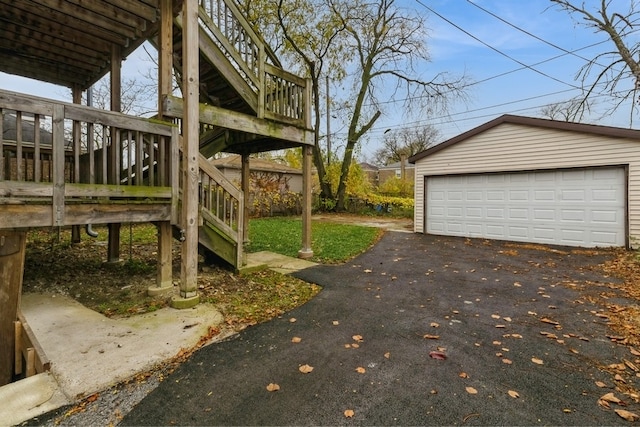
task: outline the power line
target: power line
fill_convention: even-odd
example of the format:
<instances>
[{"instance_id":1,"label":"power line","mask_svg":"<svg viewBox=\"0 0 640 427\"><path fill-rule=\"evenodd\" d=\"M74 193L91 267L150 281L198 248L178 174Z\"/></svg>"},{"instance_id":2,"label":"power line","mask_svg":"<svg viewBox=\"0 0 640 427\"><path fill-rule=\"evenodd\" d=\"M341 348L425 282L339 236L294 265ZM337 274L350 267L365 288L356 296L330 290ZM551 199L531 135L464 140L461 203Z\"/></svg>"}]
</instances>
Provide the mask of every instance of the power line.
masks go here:
<instances>
[{"instance_id":1,"label":"power line","mask_svg":"<svg viewBox=\"0 0 640 427\"><path fill-rule=\"evenodd\" d=\"M471 1L472 0L467 0L467 2L484 12L517 30L529 36L550 46L567 54L572 55L578 58L587 62L591 62L591 60L583 57L574 53L576 51L569 51L536 35L508 21L488 10L484 8L478 4ZM603 66L596 63L598 65Z\"/></svg>"},{"instance_id":2,"label":"power line","mask_svg":"<svg viewBox=\"0 0 640 427\"><path fill-rule=\"evenodd\" d=\"M555 81L567 86L571 87L575 89L581 89L574 85L565 82L536 69L531 66L524 63L518 60L496 48L477 37L443 16L428 6L424 4L421 0L416 0L416 2L432 13L440 18L449 24L485 46L497 53L524 67L541 75Z\"/></svg>"}]
</instances>

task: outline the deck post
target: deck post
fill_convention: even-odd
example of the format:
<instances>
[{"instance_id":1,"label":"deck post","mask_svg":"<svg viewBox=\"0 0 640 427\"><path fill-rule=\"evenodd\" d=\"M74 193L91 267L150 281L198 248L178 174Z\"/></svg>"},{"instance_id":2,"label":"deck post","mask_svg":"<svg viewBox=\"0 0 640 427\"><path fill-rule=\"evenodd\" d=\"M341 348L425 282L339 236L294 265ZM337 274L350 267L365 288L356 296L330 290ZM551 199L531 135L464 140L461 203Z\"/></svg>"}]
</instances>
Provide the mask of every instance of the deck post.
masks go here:
<instances>
[{"instance_id":1,"label":"deck post","mask_svg":"<svg viewBox=\"0 0 640 427\"><path fill-rule=\"evenodd\" d=\"M313 258L312 241L311 217L312 211L312 164L313 146L307 144L302 147L303 163L303 195L302 218L303 227L302 234L302 247L298 254L299 257L303 259ZM311 79L307 78L306 83L306 90L304 99L305 125L307 129L311 129L311 100L312 96L311 91L312 86Z\"/></svg>"},{"instance_id":2,"label":"deck post","mask_svg":"<svg viewBox=\"0 0 640 427\"><path fill-rule=\"evenodd\" d=\"M182 204L182 228L184 239L182 243L181 260L181 272L180 295L172 300L172 306L176 308L190 308L200 303L197 288L199 206L198 202L199 192L198 184L199 168L199 30L198 18L199 8L198 0L184 0L182 14L183 24L183 38L182 42L183 62L183 83L182 87L184 100L183 131L183 181Z\"/></svg>"},{"instance_id":3,"label":"deck post","mask_svg":"<svg viewBox=\"0 0 640 427\"><path fill-rule=\"evenodd\" d=\"M121 112L121 53L119 48L113 46L111 56L111 65L110 80L111 92L110 96L111 102L111 110ZM107 263L113 263L120 262L120 233L121 223L113 223L108 225L108 246ZM112 137L110 154L110 160L111 166L109 170L111 174L110 184L117 184L119 181L119 167L118 163L119 155L118 151L119 147L116 129L112 129L111 137Z\"/></svg>"},{"instance_id":4,"label":"deck post","mask_svg":"<svg viewBox=\"0 0 640 427\"><path fill-rule=\"evenodd\" d=\"M250 190L250 159L249 154L242 154L241 182L241 188L243 192L244 202L243 212L239 213L242 214L244 219L243 224L244 224L243 235L238 237L243 241L237 244L247 245L249 242L248 232L249 216L250 206L249 208Z\"/></svg>"},{"instance_id":5,"label":"deck post","mask_svg":"<svg viewBox=\"0 0 640 427\"><path fill-rule=\"evenodd\" d=\"M173 21L172 0L161 0L160 5L159 56L158 81L158 116L159 120L163 120L163 109L162 105L164 96L171 93L172 85ZM172 282L172 245L173 239L171 221L162 221L157 224L157 240L158 248L156 285L148 288L148 295L153 296L169 293L173 289ZM167 165L161 164L160 167L164 167ZM165 185L168 183L162 182L161 185Z\"/></svg>"},{"instance_id":6,"label":"deck post","mask_svg":"<svg viewBox=\"0 0 640 427\"><path fill-rule=\"evenodd\" d=\"M306 145L302 147L303 161L303 195L302 218L302 247L298 254L298 258L307 259L313 257L313 251L311 243L311 215L312 205L311 201L312 191L311 173L312 163L312 146Z\"/></svg>"},{"instance_id":7,"label":"deck post","mask_svg":"<svg viewBox=\"0 0 640 427\"><path fill-rule=\"evenodd\" d=\"M14 322L16 321L20 303L26 243L26 231L14 231L0 230L0 307L3 307L0 311L0 386L10 383L13 377L15 356L15 329Z\"/></svg>"},{"instance_id":8,"label":"deck post","mask_svg":"<svg viewBox=\"0 0 640 427\"><path fill-rule=\"evenodd\" d=\"M80 153L80 146L81 132L80 123L74 120L72 129L73 141L74 166L72 182L76 183L80 182L80 163L79 159ZM81 243L81 237L80 226L73 224L72 229L71 244L77 244ZM74 104L81 104L82 91L78 85L74 85L72 89L72 99Z\"/></svg>"}]
</instances>

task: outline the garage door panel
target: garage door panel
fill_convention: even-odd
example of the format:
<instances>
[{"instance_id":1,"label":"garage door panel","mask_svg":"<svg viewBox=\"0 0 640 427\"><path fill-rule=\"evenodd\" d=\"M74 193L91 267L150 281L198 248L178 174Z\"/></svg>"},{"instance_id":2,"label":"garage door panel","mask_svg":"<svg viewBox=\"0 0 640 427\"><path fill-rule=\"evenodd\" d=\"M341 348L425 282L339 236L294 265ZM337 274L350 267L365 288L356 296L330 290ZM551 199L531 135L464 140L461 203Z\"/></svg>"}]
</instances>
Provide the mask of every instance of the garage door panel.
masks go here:
<instances>
[{"instance_id":1,"label":"garage door panel","mask_svg":"<svg viewBox=\"0 0 640 427\"><path fill-rule=\"evenodd\" d=\"M509 209L509 214L508 218L509 220L522 221L528 221L529 219L529 210L527 209L515 209L511 208L513 209Z\"/></svg>"},{"instance_id":2,"label":"garage door panel","mask_svg":"<svg viewBox=\"0 0 640 427\"><path fill-rule=\"evenodd\" d=\"M624 168L611 168L565 170L529 173L494 174L447 177L429 177L427 181L427 205L426 232L434 234L446 234L578 246L624 246L626 242L625 234L626 204L626 174Z\"/></svg>"}]
</instances>

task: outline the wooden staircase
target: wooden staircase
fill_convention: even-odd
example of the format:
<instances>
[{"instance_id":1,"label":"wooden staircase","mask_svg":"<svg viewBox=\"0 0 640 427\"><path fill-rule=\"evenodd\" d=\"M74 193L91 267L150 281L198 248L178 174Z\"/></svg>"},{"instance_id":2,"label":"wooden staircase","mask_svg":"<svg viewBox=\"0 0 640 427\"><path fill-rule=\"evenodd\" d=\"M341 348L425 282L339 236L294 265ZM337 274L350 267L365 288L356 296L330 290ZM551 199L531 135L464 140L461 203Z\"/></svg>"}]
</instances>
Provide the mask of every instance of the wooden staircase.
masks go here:
<instances>
[{"instance_id":1,"label":"wooden staircase","mask_svg":"<svg viewBox=\"0 0 640 427\"><path fill-rule=\"evenodd\" d=\"M244 211L244 194L207 160L218 152L248 154L301 146L304 139L310 139L309 85L306 80L283 70L277 58L240 12L234 0L201 0L199 8L199 53L201 120L200 143L200 215L199 242L202 247L223 259L237 269L243 265ZM180 77L182 69L182 19L178 13L174 21L173 36L174 68ZM182 104L179 98L167 97L163 113L164 117L174 117L179 126L182 115Z\"/></svg>"}]
</instances>

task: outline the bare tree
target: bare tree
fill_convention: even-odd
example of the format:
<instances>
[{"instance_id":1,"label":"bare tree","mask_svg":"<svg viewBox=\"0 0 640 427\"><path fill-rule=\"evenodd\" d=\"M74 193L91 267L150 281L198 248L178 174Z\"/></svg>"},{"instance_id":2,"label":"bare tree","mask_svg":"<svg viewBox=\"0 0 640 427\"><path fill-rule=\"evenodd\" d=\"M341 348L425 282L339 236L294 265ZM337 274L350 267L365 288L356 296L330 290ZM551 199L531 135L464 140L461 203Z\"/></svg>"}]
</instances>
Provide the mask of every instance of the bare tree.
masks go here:
<instances>
[{"instance_id":1,"label":"bare tree","mask_svg":"<svg viewBox=\"0 0 640 427\"><path fill-rule=\"evenodd\" d=\"M337 20L332 12L326 5L326 0L245 0L241 0L241 6L252 24L261 29L263 34L271 34L270 40L281 40L273 48L292 64L298 65L303 73L310 77L312 84L312 93L315 116L314 124L315 134L313 157L319 179L322 199L333 199L334 195L329 181L326 177L324 156L319 144L321 121L321 108L320 79L326 75L339 81L345 76L343 57L339 53L343 50L340 36L345 29L343 24Z\"/></svg>"},{"instance_id":2,"label":"bare tree","mask_svg":"<svg viewBox=\"0 0 640 427\"><path fill-rule=\"evenodd\" d=\"M559 121L574 122L582 122L584 117L587 112L591 112L593 104L590 100L578 97L569 100L550 104L542 107L539 112L541 117Z\"/></svg>"},{"instance_id":3,"label":"bare tree","mask_svg":"<svg viewBox=\"0 0 640 427\"><path fill-rule=\"evenodd\" d=\"M344 210L346 183L356 145L373 126L382 114L383 107L380 98L384 96L386 100L402 99L406 100L405 109L410 110L416 106L422 111L432 111L446 108L446 101L455 96L463 96L464 77L452 78L443 72L430 78L423 77L417 68L424 69L426 64L430 61L426 41L428 37L425 18L417 14L409 14L396 7L395 0L329 0L332 10L345 26L349 37L348 54L353 56L356 69L353 79L353 100L347 103L350 114L346 144L343 156L341 174L336 196L336 210Z\"/></svg>"},{"instance_id":4,"label":"bare tree","mask_svg":"<svg viewBox=\"0 0 640 427\"><path fill-rule=\"evenodd\" d=\"M418 70L425 70L430 60L427 48L428 37L425 18L414 11L409 12L396 6L396 0L276 0L242 0L245 12L250 16L261 17L254 22L264 27L267 14L275 17L275 25L271 28L281 34L284 42L280 51L288 61L301 65L304 72L311 77L315 111L316 145L314 151L314 161L320 181L322 196L333 200L337 210L344 210L347 180L352 160L360 142L383 114L387 104L379 101L405 101L403 114L408 115L411 111L430 112L442 109L450 98L461 95L465 78L451 78L445 72L427 78ZM347 132L341 163L340 177L336 190L325 176L325 159L319 144L319 130L321 126L320 78L328 74L342 89L333 102L340 105L335 114L346 124ZM272 10L277 2L277 10ZM336 153L325 153L331 156Z\"/></svg>"},{"instance_id":5,"label":"bare tree","mask_svg":"<svg viewBox=\"0 0 640 427\"><path fill-rule=\"evenodd\" d=\"M613 99L614 104L610 112L617 110L626 101L630 99L634 100L637 90L640 86L640 63L637 58L640 58L640 44L635 37L631 36L637 29L640 12L637 1L620 2L611 0L600 0L598 7L590 11L583 1L578 5L568 0L550 0L561 9L578 18L580 24L597 32L601 32L607 35L614 45L614 49L597 55L580 69L575 78L581 81L584 91L583 102L601 93L606 93ZM630 113L630 124L633 118L634 101ZM614 9L614 7L621 8L626 7L626 10ZM630 81L632 85L624 87Z\"/></svg>"},{"instance_id":6,"label":"bare tree","mask_svg":"<svg viewBox=\"0 0 640 427\"><path fill-rule=\"evenodd\" d=\"M430 125L420 127L395 129L385 133L383 138L382 145L374 154L374 159L378 165L386 165L401 161L402 156L410 157L425 150L436 143L440 135L440 131Z\"/></svg>"}]
</instances>

